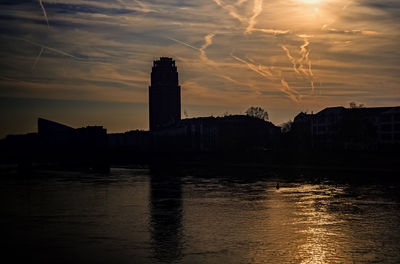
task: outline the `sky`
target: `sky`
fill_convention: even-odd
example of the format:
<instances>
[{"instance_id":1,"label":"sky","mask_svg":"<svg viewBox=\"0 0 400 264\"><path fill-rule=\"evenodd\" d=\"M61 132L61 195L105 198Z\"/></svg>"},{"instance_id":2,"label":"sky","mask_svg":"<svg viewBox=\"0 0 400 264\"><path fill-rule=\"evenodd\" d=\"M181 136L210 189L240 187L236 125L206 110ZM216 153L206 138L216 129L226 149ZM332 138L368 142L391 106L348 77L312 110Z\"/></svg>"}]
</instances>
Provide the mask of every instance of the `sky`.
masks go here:
<instances>
[{"instance_id":1,"label":"sky","mask_svg":"<svg viewBox=\"0 0 400 264\"><path fill-rule=\"evenodd\" d=\"M182 102L182 118L226 114L243 114L249 106L260 106L267 111L272 122L277 125L292 119L300 111L315 112L331 106L348 106L352 101L369 106L400 106L400 1L394 0L141 0L0 0L0 137L10 134L35 132L37 118L42 117L75 127L90 125L103 125L110 133L138 129L148 129L148 91L152 61L164 56L173 57L178 68Z\"/></svg>"}]
</instances>

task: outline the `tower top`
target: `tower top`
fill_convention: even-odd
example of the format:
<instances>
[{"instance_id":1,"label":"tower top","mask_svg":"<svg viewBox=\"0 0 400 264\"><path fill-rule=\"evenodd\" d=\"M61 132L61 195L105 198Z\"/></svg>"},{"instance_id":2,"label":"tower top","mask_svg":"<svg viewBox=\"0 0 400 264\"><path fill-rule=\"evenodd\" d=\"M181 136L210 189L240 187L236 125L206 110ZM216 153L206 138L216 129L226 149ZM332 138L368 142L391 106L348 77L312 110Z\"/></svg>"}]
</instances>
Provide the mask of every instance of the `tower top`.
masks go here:
<instances>
[{"instance_id":1,"label":"tower top","mask_svg":"<svg viewBox=\"0 0 400 264\"><path fill-rule=\"evenodd\" d=\"M178 86L178 75L177 68L175 64L175 62L172 58L164 57L160 57L160 59L153 62L153 64L151 76L151 86Z\"/></svg>"},{"instance_id":2,"label":"tower top","mask_svg":"<svg viewBox=\"0 0 400 264\"><path fill-rule=\"evenodd\" d=\"M166 57L160 57L160 59L158 60L153 61L153 71L155 67L156 68L170 68L175 71L176 71L176 67L175 62L172 58Z\"/></svg>"}]
</instances>

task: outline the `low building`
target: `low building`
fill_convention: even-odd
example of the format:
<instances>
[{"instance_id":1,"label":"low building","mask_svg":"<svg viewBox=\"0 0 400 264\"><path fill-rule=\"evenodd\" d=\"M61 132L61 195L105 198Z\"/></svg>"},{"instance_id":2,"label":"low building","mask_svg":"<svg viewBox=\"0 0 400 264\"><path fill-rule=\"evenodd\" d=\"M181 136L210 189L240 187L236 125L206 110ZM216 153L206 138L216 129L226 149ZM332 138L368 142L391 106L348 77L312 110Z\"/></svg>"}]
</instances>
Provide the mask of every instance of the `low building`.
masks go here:
<instances>
[{"instance_id":1,"label":"low building","mask_svg":"<svg viewBox=\"0 0 400 264\"><path fill-rule=\"evenodd\" d=\"M143 151L149 151L150 147L150 136L149 131L138 130L129 131L124 133L116 133L108 134L108 147L113 150L124 149L124 150Z\"/></svg>"},{"instance_id":2,"label":"low building","mask_svg":"<svg viewBox=\"0 0 400 264\"><path fill-rule=\"evenodd\" d=\"M275 148L278 144L280 136L280 128L269 122L256 118L244 115L233 115L222 117L204 117L185 119L182 120L175 126L156 131L152 133L153 139L153 146L156 151L174 151L197 152L213 152L236 151L245 151L259 149L270 149Z\"/></svg>"},{"instance_id":3,"label":"low building","mask_svg":"<svg viewBox=\"0 0 400 264\"><path fill-rule=\"evenodd\" d=\"M315 114L300 113L295 117L292 132L295 138L300 141L298 144L307 148L317 149L338 150L379 150L390 149L395 150L400 144L400 107L347 108L341 107L326 108Z\"/></svg>"},{"instance_id":4,"label":"low building","mask_svg":"<svg viewBox=\"0 0 400 264\"><path fill-rule=\"evenodd\" d=\"M38 135L42 146L47 149L64 151L69 150L73 151L78 150L95 150L107 148L107 130L101 126L89 126L75 129L71 127L52 121L40 118L38 120Z\"/></svg>"}]
</instances>

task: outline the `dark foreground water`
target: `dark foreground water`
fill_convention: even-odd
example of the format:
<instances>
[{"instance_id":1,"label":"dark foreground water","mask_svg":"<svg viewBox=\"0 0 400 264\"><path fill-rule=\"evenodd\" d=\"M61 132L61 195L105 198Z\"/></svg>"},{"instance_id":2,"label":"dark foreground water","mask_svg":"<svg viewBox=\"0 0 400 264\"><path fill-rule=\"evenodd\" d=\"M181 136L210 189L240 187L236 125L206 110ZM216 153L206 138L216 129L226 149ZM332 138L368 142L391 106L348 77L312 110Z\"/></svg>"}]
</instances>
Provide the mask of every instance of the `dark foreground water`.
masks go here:
<instances>
[{"instance_id":1,"label":"dark foreground water","mask_svg":"<svg viewBox=\"0 0 400 264\"><path fill-rule=\"evenodd\" d=\"M57 172L42 172L39 178L17 180L4 177L0 180L1 228L1 241L2 259L11 257L16 261L48 263L298 263L400 263L400 189L397 183L356 182L325 178L322 173L320 180L314 181L301 178L283 179L278 175L244 181L239 178L215 177L168 177L164 175L153 176L146 170L112 169L110 175L103 175ZM278 181L281 188L275 188Z\"/></svg>"}]
</instances>

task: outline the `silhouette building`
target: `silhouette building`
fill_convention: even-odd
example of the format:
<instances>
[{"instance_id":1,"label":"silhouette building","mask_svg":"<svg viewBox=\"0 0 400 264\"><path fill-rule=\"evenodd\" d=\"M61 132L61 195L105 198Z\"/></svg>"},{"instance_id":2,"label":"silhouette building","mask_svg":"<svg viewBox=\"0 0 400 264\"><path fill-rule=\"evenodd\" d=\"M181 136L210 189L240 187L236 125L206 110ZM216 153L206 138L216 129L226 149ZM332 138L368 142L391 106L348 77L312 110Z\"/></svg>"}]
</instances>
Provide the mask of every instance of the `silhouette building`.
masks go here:
<instances>
[{"instance_id":1,"label":"silhouette building","mask_svg":"<svg viewBox=\"0 0 400 264\"><path fill-rule=\"evenodd\" d=\"M178 81L178 74L175 62L172 58L162 57L158 60L154 61L151 76L151 86L149 86L149 127L151 132L169 126L174 125L180 121L181 117L181 104L180 87Z\"/></svg>"},{"instance_id":2,"label":"silhouette building","mask_svg":"<svg viewBox=\"0 0 400 264\"><path fill-rule=\"evenodd\" d=\"M358 108L328 107L315 114L300 113L294 119L293 130L298 141L297 145L304 147L308 146L317 149L340 150L370 150L397 149L400 145L400 107L382 107Z\"/></svg>"}]
</instances>

